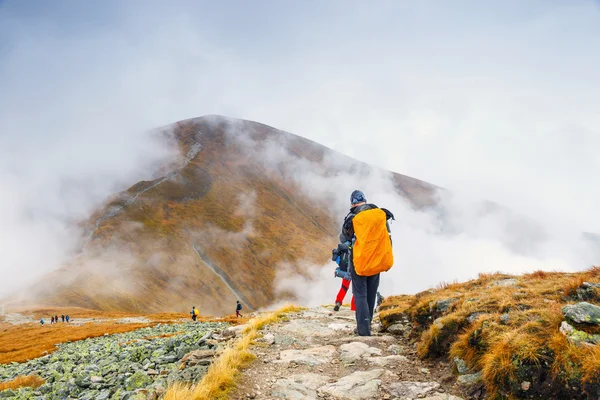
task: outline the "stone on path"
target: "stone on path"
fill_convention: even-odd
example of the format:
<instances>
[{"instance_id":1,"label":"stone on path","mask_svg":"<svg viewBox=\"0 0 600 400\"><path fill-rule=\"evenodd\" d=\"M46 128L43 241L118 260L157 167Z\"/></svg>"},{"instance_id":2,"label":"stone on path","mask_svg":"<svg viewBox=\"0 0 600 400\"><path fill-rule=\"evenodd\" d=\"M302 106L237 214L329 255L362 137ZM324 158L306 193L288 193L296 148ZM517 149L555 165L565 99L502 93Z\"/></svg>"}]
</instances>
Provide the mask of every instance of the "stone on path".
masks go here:
<instances>
[{"instance_id":1,"label":"stone on path","mask_svg":"<svg viewBox=\"0 0 600 400\"><path fill-rule=\"evenodd\" d=\"M318 399L316 389L329 381L329 378L320 374L308 373L290 376L289 378L278 380L275 384L271 394L274 397L285 399L304 400L311 400Z\"/></svg>"},{"instance_id":2,"label":"stone on path","mask_svg":"<svg viewBox=\"0 0 600 400\"><path fill-rule=\"evenodd\" d=\"M336 351L335 347L331 345L316 347L303 350L285 350L280 353L280 360L275 361L279 363L289 363L304 364L312 366L328 363L331 361Z\"/></svg>"},{"instance_id":3,"label":"stone on path","mask_svg":"<svg viewBox=\"0 0 600 400\"><path fill-rule=\"evenodd\" d=\"M416 398L422 396L439 388L440 384L436 382L418 382L405 381L401 382L393 383L387 388L392 395L403 398Z\"/></svg>"},{"instance_id":4,"label":"stone on path","mask_svg":"<svg viewBox=\"0 0 600 400\"><path fill-rule=\"evenodd\" d=\"M297 337L299 336L306 337L317 337L330 336L335 334L336 332L325 325L309 320L292 320L291 322L281 327L281 331L287 333L291 334Z\"/></svg>"},{"instance_id":5,"label":"stone on path","mask_svg":"<svg viewBox=\"0 0 600 400\"><path fill-rule=\"evenodd\" d=\"M464 400L463 398L448 394L442 393L431 396L425 397L421 400Z\"/></svg>"},{"instance_id":6,"label":"stone on path","mask_svg":"<svg viewBox=\"0 0 600 400\"><path fill-rule=\"evenodd\" d=\"M377 348L368 346L367 344L360 342L352 342L340 346L340 350L341 354L340 359L345 363L352 363L357 361L364 357L368 357L372 355L381 355L382 351Z\"/></svg>"},{"instance_id":7,"label":"stone on path","mask_svg":"<svg viewBox=\"0 0 600 400\"><path fill-rule=\"evenodd\" d=\"M407 357L399 355L389 355L391 356L379 357L374 357L366 358L366 360L370 363L381 367L385 367L390 364L398 363L403 362L408 362L409 360Z\"/></svg>"},{"instance_id":8,"label":"stone on path","mask_svg":"<svg viewBox=\"0 0 600 400\"><path fill-rule=\"evenodd\" d=\"M318 394L327 394L337 399L360 400L372 399L376 398L381 382L378 378L385 372L381 369L366 371L358 371L351 374L340 379L336 382L328 384L318 389Z\"/></svg>"},{"instance_id":9,"label":"stone on path","mask_svg":"<svg viewBox=\"0 0 600 400\"><path fill-rule=\"evenodd\" d=\"M355 327L355 324L347 323L330 323L329 325L328 323L328 328L334 331L351 332L352 332Z\"/></svg>"}]
</instances>

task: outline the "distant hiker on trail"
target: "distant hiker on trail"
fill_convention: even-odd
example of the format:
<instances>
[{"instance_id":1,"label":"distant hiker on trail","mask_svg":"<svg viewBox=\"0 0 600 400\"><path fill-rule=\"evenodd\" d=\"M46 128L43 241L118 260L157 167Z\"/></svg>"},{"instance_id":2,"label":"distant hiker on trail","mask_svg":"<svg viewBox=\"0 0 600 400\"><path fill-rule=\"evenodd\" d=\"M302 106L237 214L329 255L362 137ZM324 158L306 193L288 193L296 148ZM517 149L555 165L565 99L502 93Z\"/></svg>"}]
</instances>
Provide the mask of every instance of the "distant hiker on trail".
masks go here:
<instances>
[{"instance_id":1,"label":"distant hiker on trail","mask_svg":"<svg viewBox=\"0 0 600 400\"><path fill-rule=\"evenodd\" d=\"M65 321L65 315L61 315L62 322L64 323Z\"/></svg>"},{"instance_id":2,"label":"distant hiker on trail","mask_svg":"<svg viewBox=\"0 0 600 400\"><path fill-rule=\"evenodd\" d=\"M54 316L52 316L51 319L51 324L54 324L55 322Z\"/></svg>"},{"instance_id":3,"label":"distant hiker on trail","mask_svg":"<svg viewBox=\"0 0 600 400\"><path fill-rule=\"evenodd\" d=\"M195 308L195 306L193 306L191 312L190 312L192 320L195 321L197 320L197 316L199 315L198 309Z\"/></svg>"},{"instance_id":4,"label":"distant hiker on trail","mask_svg":"<svg viewBox=\"0 0 600 400\"><path fill-rule=\"evenodd\" d=\"M69 315L65 315L67 316L65 318L67 323L71 322L70 321L70 319Z\"/></svg>"},{"instance_id":5,"label":"distant hiker on trail","mask_svg":"<svg viewBox=\"0 0 600 400\"><path fill-rule=\"evenodd\" d=\"M54 320L55 318L55 323L58 323L58 315L55 315Z\"/></svg>"},{"instance_id":6,"label":"distant hiker on trail","mask_svg":"<svg viewBox=\"0 0 600 400\"><path fill-rule=\"evenodd\" d=\"M238 300L236 304L236 317L242 317L241 313L240 312L242 309L242 305L239 300Z\"/></svg>"},{"instance_id":7,"label":"distant hiker on trail","mask_svg":"<svg viewBox=\"0 0 600 400\"><path fill-rule=\"evenodd\" d=\"M393 214L389 210L379 208L373 204L368 204L363 192L356 190L350 196L351 210L345 218L340 236L340 243L348 245L350 249L349 266L356 309L357 333L361 336L371 336L371 323L376 303L376 296L378 289L380 277L380 273L389 270L393 265L393 256L391 235L388 220L394 220Z\"/></svg>"},{"instance_id":8,"label":"distant hiker on trail","mask_svg":"<svg viewBox=\"0 0 600 400\"><path fill-rule=\"evenodd\" d=\"M41 326L43 326L45 322L44 321L43 317L40 321Z\"/></svg>"},{"instance_id":9,"label":"distant hiker on trail","mask_svg":"<svg viewBox=\"0 0 600 400\"><path fill-rule=\"evenodd\" d=\"M337 248L332 250L332 260L336 262L338 266L334 274L337 277L342 278L342 282L341 287L336 297L334 308L334 311L339 311L348 290L351 284L351 276L348 270L349 250L348 246L344 244L339 244ZM354 296L352 296L351 305L351 310L355 311L355 303Z\"/></svg>"}]
</instances>

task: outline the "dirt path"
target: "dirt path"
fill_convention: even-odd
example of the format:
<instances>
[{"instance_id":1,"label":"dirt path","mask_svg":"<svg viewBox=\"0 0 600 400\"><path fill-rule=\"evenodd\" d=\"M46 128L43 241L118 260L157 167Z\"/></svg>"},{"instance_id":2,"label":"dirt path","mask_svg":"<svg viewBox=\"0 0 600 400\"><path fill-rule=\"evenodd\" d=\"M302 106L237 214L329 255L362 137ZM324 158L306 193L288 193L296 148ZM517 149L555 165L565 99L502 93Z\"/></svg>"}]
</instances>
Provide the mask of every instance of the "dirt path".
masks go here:
<instances>
[{"instance_id":1,"label":"dirt path","mask_svg":"<svg viewBox=\"0 0 600 400\"><path fill-rule=\"evenodd\" d=\"M413 344L403 337L377 333L370 337L360 337L352 333L355 327L354 313L344 306L337 314L329 307L319 307L291 315L289 321L265 328L263 338L252 349L258 359L244 372L239 384L230 396L231 400L254 399L291 399L300 400L323 399L396 399L461 400L458 390L454 386L456 379L452 374L450 363L439 363L431 364L419 360Z\"/></svg>"}]
</instances>

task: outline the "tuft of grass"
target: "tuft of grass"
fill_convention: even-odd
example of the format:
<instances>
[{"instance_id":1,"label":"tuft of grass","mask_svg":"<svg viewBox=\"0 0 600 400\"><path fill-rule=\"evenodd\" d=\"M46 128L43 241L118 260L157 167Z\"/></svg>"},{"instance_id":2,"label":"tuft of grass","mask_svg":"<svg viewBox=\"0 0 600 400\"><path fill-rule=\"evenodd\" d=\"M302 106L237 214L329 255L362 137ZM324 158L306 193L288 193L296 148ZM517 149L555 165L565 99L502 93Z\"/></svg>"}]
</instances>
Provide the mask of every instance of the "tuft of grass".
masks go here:
<instances>
[{"instance_id":1,"label":"tuft of grass","mask_svg":"<svg viewBox=\"0 0 600 400\"><path fill-rule=\"evenodd\" d=\"M9 389L17 389L25 387L37 388L41 386L45 383L45 380L38 376L34 375L30 375L28 376L19 376L14 379L10 381L0 383L0 392Z\"/></svg>"},{"instance_id":2,"label":"tuft of grass","mask_svg":"<svg viewBox=\"0 0 600 400\"><path fill-rule=\"evenodd\" d=\"M560 398L577 398L582 393L592 394L600 388L600 345L572 343L558 330L565 319L560 309L570 302L583 300L582 293L591 298L586 300L600 305L598 296L588 288L584 291L580 290L583 282L597 283L600 279L600 267L594 267L582 272L572 273L537 271L519 276L511 276L500 273L480 274L478 278L464 283L440 284L435 288L410 296L388 297L380 314L382 322L386 327L402 318L410 317L414 328L412 334L417 340L417 352L420 358L457 357L462 359L473 372L481 371L488 398L502 397L519 398L523 396L521 384L525 380L533 383L526 395L542 397L550 391ZM600 333L600 329L584 325L572 324L575 328L591 335ZM516 285L503 286L494 283L509 278L516 278ZM441 300L455 300L444 310L437 307ZM544 386L538 384L540 377L545 377Z\"/></svg>"},{"instance_id":3,"label":"tuft of grass","mask_svg":"<svg viewBox=\"0 0 600 400\"><path fill-rule=\"evenodd\" d=\"M250 346L259 335L259 331L267 325L281 321L287 314L302 310L302 308L292 305L288 305L274 312L258 316L250 320L247 327L243 330L241 338L237 340L233 346L225 349L219 357L209 368L208 372L197 385L192 386L181 383L176 383L168 388L163 400L214 400L226 399L230 389L235 386L235 380L240 371L254 360L255 356L249 351Z\"/></svg>"}]
</instances>

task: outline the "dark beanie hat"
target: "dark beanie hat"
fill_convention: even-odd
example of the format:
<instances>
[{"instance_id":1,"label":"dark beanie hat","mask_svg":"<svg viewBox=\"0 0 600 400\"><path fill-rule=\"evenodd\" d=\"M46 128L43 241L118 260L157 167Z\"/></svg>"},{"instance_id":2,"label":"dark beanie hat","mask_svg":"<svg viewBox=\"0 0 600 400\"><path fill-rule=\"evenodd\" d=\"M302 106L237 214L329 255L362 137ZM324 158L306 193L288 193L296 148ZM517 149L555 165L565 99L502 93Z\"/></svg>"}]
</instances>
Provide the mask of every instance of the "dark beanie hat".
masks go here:
<instances>
[{"instance_id":1,"label":"dark beanie hat","mask_svg":"<svg viewBox=\"0 0 600 400\"><path fill-rule=\"evenodd\" d=\"M366 202L367 201L365 196L363 192L359 190L356 190L352 192L350 199L351 205L357 204L362 202Z\"/></svg>"}]
</instances>

